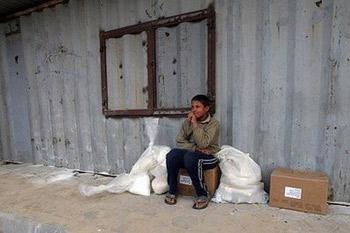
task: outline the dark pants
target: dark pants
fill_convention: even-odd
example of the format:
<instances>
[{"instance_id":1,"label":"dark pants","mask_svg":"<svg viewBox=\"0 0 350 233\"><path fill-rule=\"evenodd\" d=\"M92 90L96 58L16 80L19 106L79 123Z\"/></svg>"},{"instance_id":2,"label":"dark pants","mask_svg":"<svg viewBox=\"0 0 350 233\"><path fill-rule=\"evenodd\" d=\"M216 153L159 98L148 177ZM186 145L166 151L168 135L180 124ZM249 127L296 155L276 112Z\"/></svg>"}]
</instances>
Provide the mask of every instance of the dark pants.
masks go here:
<instances>
[{"instance_id":1,"label":"dark pants","mask_svg":"<svg viewBox=\"0 0 350 233\"><path fill-rule=\"evenodd\" d=\"M216 157L202 153L181 149L173 149L166 155L166 161L168 176L169 194L177 194L177 179L180 168L185 168L189 174L193 185L196 191L197 196L208 196L207 189L204 182L203 170L215 168L219 162L219 161Z\"/></svg>"}]
</instances>

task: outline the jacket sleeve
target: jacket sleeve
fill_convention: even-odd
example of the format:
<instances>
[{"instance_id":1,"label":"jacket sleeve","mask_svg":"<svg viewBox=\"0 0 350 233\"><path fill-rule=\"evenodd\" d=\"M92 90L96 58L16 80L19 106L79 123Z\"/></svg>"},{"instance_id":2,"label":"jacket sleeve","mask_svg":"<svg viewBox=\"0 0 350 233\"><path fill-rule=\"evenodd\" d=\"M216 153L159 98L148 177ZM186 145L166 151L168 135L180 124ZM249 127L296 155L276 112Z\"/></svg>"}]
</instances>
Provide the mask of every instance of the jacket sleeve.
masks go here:
<instances>
[{"instance_id":1,"label":"jacket sleeve","mask_svg":"<svg viewBox=\"0 0 350 233\"><path fill-rule=\"evenodd\" d=\"M184 122L181 127L179 133L177 134L176 141L177 148L183 149L192 150L194 151L196 146L195 145L194 143L189 141L190 136L186 134L186 122Z\"/></svg>"},{"instance_id":2,"label":"jacket sleeve","mask_svg":"<svg viewBox=\"0 0 350 233\"><path fill-rule=\"evenodd\" d=\"M219 131L219 124L217 121L215 122L210 123L206 129L199 127L194 128L193 131L193 137L195 141L195 142L199 148L207 148L212 143L214 139L218 137Z\"/></svg>"}]
</instances>

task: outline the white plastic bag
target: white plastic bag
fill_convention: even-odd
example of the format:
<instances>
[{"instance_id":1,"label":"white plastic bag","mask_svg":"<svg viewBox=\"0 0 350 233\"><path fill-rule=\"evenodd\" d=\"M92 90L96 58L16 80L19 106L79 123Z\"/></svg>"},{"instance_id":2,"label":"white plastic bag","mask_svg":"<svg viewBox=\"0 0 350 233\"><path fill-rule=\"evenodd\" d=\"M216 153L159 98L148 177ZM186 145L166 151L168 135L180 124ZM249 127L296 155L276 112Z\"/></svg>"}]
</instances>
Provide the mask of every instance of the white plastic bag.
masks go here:
<instances>
[{"instance_id":1,"label":"white plastic bag","mask_svg":"<svg viewBox=\"0 0 350 233\"><path fill-rule=\"evenodd\" d=\"M148 118L146 121L146 126L147 134L150 140L148 148L144 151L132 168L130 174L123 174L118 176L106 185L95 186L81 185L79 187L81 195L89 196L106 191L114 193L119 193L127 191L136 194L149 196L151 191L151 183L150 176L155 176L154 182L152 182L153 190L157 193L162 193L167 191L166 174L166 170L165 163L166 155L171 149L167 146L154 146L154 141L157 134L158 118Z\"/></svg>"},{"instance_id":2,"label":"white plastic bag","mask_svg":"<svg viewBox=\"0 0 350 233\"><path fill-rule=\"evenodd\" d=\"M260 166L251 159L248 153L245 153L230 146L222 146L222 149L217 153L217 157L221 160L219 164L222 174L220 181L220 184L216 192L212 201L221 203L223 202L244 203L267 203L267 195L264 189L264 185L261 181L261 171Z\"/></svg>"},{"instance_id":3,"label":"white plastic bag","mask_svg":"<svg viewBox=\"0 0 350 233\"><path fill-rule=\"evenodd\" d=\"M167 146L155 146L151 145L144 151L138 160L131 169L130 174L138 174L144 172L148 172L153 169L158 165L165 161L166 155L170 150L171 149Z\"/></svg>"},{"instance_id":4,"label":"white plastic bag","mask_svg":"<svg viewBox=\"0 0 350 233\"><path fill-rule=\"evenodd\" d=\"M167 183L167 174L166 163L165 158L162 163L157 166L157 167L150 171L151 174L155 177L152 181L151 186L152 186L152 190L157 194L162 194L168 191L169 189L169 187Z\"/></svg>"},{"instance_id":5,"label":"white plastic bag","mask_svg":"<svg viewBox=\"0 0 350 233\"><path fill-rule=\"evenodd\" d=\"M113 179L109 184L105 185L93 186L81 184L79 188L81 194L85 196L90 196L106 191L113 193L121 193L127 191L132 193L146 196L150 196L150 182L149 177L147 173L141 173L136 175L124 174L120 175Z\"/></svg>"},{"instance_id":6,"label":"white plastic bag","mask_svg":"<svg viewBox=\"0 0 350 233\"><path fill-rule=\"evenodd\" d=\"M158 194L162 194L168 191L169 189L169 187L167 183L167 179L166 179L163 177L157 177L152 180L152 189L154 192L154 193Z\"/></svg>"},{"instance_id":7,"label":"white plastic bag","mask_svg":"<svg viewBox=\"0 0 350 233\"><path fill-rule=\"evenodd\" d=\"M220 183L220 185L218 189L215 194L215 197L211 200L218 203L224 203L228 202L235 203L267 203L268 199L268 197L267 193L263 191L263 183L259 182L261 183L259 183L255 185L251 185L243 189L244 188L239 188L225 184L226 183Z\"/></svg>"},{"instance_id":8,"label":"white plastic bag","mask_svg":"<svg viewBox=\"0 0 350 233\"><path fill-rule=\"evenodd\" d=\"M106 191L114 193L119 193L123 192L128 191L132 193L142 195L149 196L151 191L151 184L150 177L152 170L156 178L154 191L157 193L165 193L162 191L166 189L166 187L164 184L164 179L166 183L166 169L160 164L165 163L165 159L166 155L170 150L170 148L166 146L152 146L148 147L133 167L130 174L123 174L118 176L112 180L109 184L105 185L96 186L80 185L80 191L82 195L89 196L102 192Z\"/></svg>"},{"instance_id":9,"label":"white plastic bag","mask_svg":"<svg viewBox=\"0 0 350 233\"><path fill-rule=\"evenodd\" d=\"M150 188L150 179L148 174L146 173L142 173L135 175L130 175L135 177L134 178L131 184L128 189L129 192L132 193L140 195L149 196L151 191Z\"/></svg>"},{"instance_id":10,"label":"white plastic bag","mask_svg":"<svg viewBox=\"0 0 350 233\"><path fill-rule=\"evenodd\" d=\"M228 182L232 184L240 186L240 185L253 184L261 180L261 170L258 164L255 163L250 157L248 153L244 153L230 146L222 146L222 149L217 153L217 157L221 160L219 165L221 170Z\"/></svg>"}]
</instances>

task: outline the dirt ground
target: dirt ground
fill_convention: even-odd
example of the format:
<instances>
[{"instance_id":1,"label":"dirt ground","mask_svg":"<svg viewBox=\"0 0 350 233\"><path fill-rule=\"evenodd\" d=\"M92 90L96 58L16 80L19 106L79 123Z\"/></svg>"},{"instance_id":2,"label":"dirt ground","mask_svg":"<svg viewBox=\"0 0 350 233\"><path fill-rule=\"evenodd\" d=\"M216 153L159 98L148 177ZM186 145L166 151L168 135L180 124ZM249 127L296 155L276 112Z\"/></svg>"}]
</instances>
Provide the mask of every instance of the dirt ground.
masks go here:
<instances>
[{"instance_id":1,"label":"dirt ground","mask_svg":"<svg viewBox=\"0 0 350 233\"><path fill-rule=\"evenodd\" d=\"M193 201L191 197L179 197L177 205L171 206L164 204L164 195L139 196L128 193L119 194L103 193L90 197L85 197L80 194L78 187L80 183L97 184L104 184L109 182L112 178L87 174L79 174L68 178L58 172L70 172L69 170L49 167L37 166L25 164L17 165L0 165L0 233L10 233L33 232L27 229L37 229L36 232L77 233L104 232L118 233L135 232L151 232L155 233L170 232L250 232L258 233L289 232L342 232L346 233L350 232L350 207L331 205L329 214L324 216L268 207L267 205L247 204L222 204L210 203L209 207L203 210L195 210L191 208Z\"/></svg>"}]
</instances>

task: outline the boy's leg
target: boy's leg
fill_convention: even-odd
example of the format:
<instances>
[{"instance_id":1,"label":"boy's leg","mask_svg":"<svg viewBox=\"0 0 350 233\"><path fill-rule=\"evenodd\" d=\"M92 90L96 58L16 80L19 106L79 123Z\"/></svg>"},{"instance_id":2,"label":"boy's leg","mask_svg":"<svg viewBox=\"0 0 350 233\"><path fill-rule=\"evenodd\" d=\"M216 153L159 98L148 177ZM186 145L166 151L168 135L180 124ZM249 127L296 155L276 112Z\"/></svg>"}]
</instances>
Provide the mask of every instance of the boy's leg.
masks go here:
<instances>
[{"instance_id":1,"label":"boy's leg","mask_svg":"<svg viewBox=\"0 0 350 233\"><path fill-rule=\"evenodd\" d=\"M198 152L187 152L184 156L184 164L186 169L190 176L197 195L198 197L203 196L208 196L207 190L204 181L203 170L211 169L215 167L216 167L219 162L218 158L217 158L213 156Z\"/></svg>"},{"instance_id":2,"label":"boy's leg","mask_svg":"<svg viewBox=\"0 0 350 233\"><path fill-rule=\"evenodd\" d=\"M166 156L166 163L168 176L167 179L169 187L169 193L175 195L177 192L177 181L178 173L180 168L184 168L184 155L189 151L182 149L177 149L175 148L170 151Z\"/></svg>"}]
</instances>

